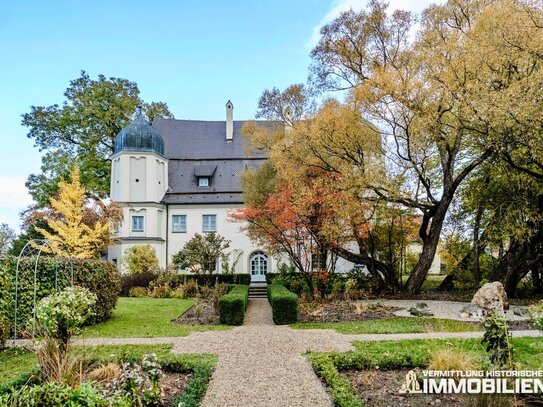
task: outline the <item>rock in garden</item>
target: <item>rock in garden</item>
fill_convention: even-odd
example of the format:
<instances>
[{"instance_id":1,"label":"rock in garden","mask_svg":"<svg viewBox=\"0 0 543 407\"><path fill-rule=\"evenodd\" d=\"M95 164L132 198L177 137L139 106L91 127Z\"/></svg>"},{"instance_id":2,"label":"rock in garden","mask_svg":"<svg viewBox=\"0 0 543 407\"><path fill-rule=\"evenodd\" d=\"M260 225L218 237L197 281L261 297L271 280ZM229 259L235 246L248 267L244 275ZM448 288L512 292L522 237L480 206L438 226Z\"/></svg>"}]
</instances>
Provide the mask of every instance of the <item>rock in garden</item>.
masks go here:
<instances>
[{"instance_id":1,"label":"rock in garden","mask_svg":"<svg viewBox=\"0 0 543 407\"><path fill-rule=\"evenodd\" d=\"M429 317L434 315L434 314L430 312L425 310L421 310L415 307L411 307L413 308L409 308L408 311L411 315L419 317Z\"/></svg>"},{"instance_id":2,"label":"rock in garden","mask_svg":"<svg viewBox=\"0 0 543 407\"><path fill-rule=\"evenodd\" d=\"M428 305L426 303L422 302L417 302L415 306L416 309L420 310L424 310L428 308Z\"/></svg>"},{"instance_id":3,"label":"rock in garden","mask_svg":"<svg viewBox=\"0 0 543 407\"><path fill-rule=\"evenodd\" d=\"M486 310L493 311L502 312L505 310L509 309L507 295L502 284L499 282L485 283L475 294L471 302L472 305L476 305Z\"/></svg>"},{"instance_id":4,"label":"rock in garden","mask_svg":"<svg viewBox=\"0 0 543 407\"><path fill-rule=\"evenodd\" d=\"M513 309L513 314L517 316L524 317L526 314L526 310L521 308L517 308Z\"/></svg>"},{"instance_id":5,"label":"rock in garden","mask_svg":"<svg viewBox=\"0 0 543 407\"><path fill-rule=\"evenodd\" d=\"M460 317L466 319L481 320L485 318L488 314L487 310L479 306L470 304L462 308L460 312Z\"/></svg>"}]
</instances>

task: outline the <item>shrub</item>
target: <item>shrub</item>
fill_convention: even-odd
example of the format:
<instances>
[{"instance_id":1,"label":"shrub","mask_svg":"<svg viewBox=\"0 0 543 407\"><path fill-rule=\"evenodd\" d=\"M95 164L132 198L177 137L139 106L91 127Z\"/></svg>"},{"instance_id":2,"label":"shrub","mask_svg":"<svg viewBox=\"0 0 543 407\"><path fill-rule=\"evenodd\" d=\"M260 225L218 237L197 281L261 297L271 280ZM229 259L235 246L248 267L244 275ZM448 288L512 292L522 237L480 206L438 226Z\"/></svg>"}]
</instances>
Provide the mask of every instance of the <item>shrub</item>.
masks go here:
<instances>
[{"instance_id":1,"label":"shrub","mask_svg":"<svg viewBox=\"0 0 543 407\"><path fill-rule=\"evenodd\" d=\"M87 323L92 324L105 321L109 319L118 299L120 288L120 274L116 267L111 263L98 260L78 260L74 265L74 284L88 289L97 296L97 300L93 307L93 316L88 319Z\"/></svg>"},{"instance_id":2,"label":"shrub","mask_svg":"<svg viewBox=\"0 0 543 407\"><path fill-rule=\"evenodd\" d=\"M125 250L121 263L127 270L129 274L152 272L158 269L159 263L155 249L149 244L141 245L133 246Z\"/></svg>"},{"instance_id":3,"label":"shrub","mask_svg":"<svg viewBox=\"0 0 543 407\"><path fill-rule=\"evenodd\" d=\"M484 322L483 325L485 332L481 342L488 354L491 368L496 368L500 369L511 368L513 363L513 350L511 342L511 335L508 330L507 326L507 322L504 316L498 315L491 313Z\"/></svg>"},{"instance_id":4,"label":"shrub","mask_svg":"<svg viewBox=\"0 0 543 407\"><path fill-rule=\"evenodd\" d=\"M10 296L9 287L9 282L7 276L2 274L0 269L0 350L5 346L5 342L9 335L10 324L9 323L9 300Z\"/></svg>"},{"instance_id":5,"label":"shrub","mask_svg":"<svg viewBox=\"0 0 543 407\"><path fill-rule=\"evenodd\" d=\"M113 264L99 260L82 260L74 259L71 263L67 260L48 257L41 257L38 263L36 292L38 301L42 298L55 292L55 272L58 271L57 289L60 290L70 285L69 283L71 267L73 266L74 284L88 289L97 296L97 300L93 307L93 315L86 323L93 323L105 321L110 317L117 300L120 287L120 274ZM29 321L33 313L33 274L35 258L23 258L19 278L17 319L18 323L18 332ZM17 258L12 256L8 256L0 259L0 291L4 290L10 294L2 297L4 306L6 308L11 331L13 329L14 309L15 277Z\"/></svg>"},{"instance_id":6,"label":"shrub","mask_svg":"<svg viewBox=\"0 0 543 407\"><path fill-rule=\"evenodd\" d=\"M268 299L271 305L272 309L273 320L276 325L289 324L297 322L298 318L298 296L287 289L287 288L280 284L275 283L268 286Z\"/></svg>"},{"instance_id":7,"label":"shrub","mask_svg":"<svg viewBox=\"0 0 543 407\"><path fill-rule=\"evenodd\" d=\"M534 327L540 330L543 330L543 301L542 301L537 304L531 305L528 309L529 318Z\"/></svg>"},{"instance_id":8,"label":"shrub","mask_svg":"<svg viewBox=\"0 0 543 407\"><path fill-rule=\"evenodd\" d=\"M156 287L151 291L150 296L154 298L173 298L173 291L170 287L166 286L158 286L160 287Z\"/></svg>"},{"instance_id":9,"label":"shrub","mask_svg":"<svg viewBox=\"0 0 543 407\"><path fill-rule=\"evenodd\" d=\"M129 274L123 274L121 277L121 287L120 296L128 296L130 291L134 287L138 287L149 288L151 282L155 280L159 277L159 273L156 271L148 271L144 272Z\"/></svg>"},{"instance_id":10,"label":"shrub","mask_svg":"<svg viewBox=\"0 0 543 407\"><path fill-rule=\"evenodd\" d=\"M92 294L88 289L79 287L69 287L60 292L41 299L36 308L36 322L44 335L50 337L57 339L66 344L71 336L78 333L81 326L92 316L93 312L92 308L97 300L96 295Z\"/></svg>"},{"instance_id":11,"label":"shrub","mask_svg":"<svg viewBox=\"0 0 543 407\"><path fill-rule=\"evenodd\" d=\"M134 297L139 298L146 297L148 294L147 289L143 287L134 287L130 289L129 294L130 297Z\"/></svg>"},{"instance_id":12,"label":"shrub","mask_svg":"<svg viewBox=\"0 0 543 407\"><path fill-rule=\"evenodd\" d=\"M244 317L248 302L249 287L244 285L232 285L229 293L220 297L218 306L221 324L234 325L243 325Z\"/></svg>"},{"instance_id":13,"label":"shrub","mask_svg":"<svg viewBox=\"0 0 543 407\"><path fill-rule=\"evenodd\" d=\"M4 404L13 407L63 406L61 405L78 406L90 406L101 407L127 405L121 403L118 396L115 400L109 400L104 396L101 388L97 385L93 383L84 383L74 388L66 384L51 382L47 382L40 385L30 386L26 385L13 393L5 395Z\"/></svg>"}]
</instances>

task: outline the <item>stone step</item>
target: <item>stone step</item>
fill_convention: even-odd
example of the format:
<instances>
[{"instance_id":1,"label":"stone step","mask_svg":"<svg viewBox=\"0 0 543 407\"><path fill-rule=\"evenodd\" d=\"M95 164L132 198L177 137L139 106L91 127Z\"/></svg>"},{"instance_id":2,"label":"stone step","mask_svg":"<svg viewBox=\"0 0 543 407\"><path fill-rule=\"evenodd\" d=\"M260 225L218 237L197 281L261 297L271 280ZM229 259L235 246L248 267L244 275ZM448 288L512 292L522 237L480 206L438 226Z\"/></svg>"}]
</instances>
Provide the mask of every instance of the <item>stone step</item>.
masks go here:
<instances>
[{"instance_id":1,"label":"stone step","mask_svg":"<svg viewBox=\"0 0 543 407\"><path fill-rule=\"evenodd\" d=\"M267 283L265 282L252 282L249 287L249 298L267 298Z\"/></svg>"}]
</instances>

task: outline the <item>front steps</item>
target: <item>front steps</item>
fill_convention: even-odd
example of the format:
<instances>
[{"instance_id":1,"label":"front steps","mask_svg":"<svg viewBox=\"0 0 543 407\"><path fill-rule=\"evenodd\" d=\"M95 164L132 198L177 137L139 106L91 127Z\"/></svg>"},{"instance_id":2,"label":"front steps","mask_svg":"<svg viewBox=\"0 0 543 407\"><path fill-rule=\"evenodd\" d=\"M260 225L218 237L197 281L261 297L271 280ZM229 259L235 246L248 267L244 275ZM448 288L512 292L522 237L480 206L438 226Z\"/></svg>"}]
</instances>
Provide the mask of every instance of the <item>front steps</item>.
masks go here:
<instances>
[{"instance_id":1,"label":"front steps","mask_svg":"<svg viewBox=\"0 0 543 407\"><path fill-rule=\"evenodd\" d=\"M249 298L267 298L267 283L265 282L251 282L249 288Z\"/></svg>"}]
</instances>

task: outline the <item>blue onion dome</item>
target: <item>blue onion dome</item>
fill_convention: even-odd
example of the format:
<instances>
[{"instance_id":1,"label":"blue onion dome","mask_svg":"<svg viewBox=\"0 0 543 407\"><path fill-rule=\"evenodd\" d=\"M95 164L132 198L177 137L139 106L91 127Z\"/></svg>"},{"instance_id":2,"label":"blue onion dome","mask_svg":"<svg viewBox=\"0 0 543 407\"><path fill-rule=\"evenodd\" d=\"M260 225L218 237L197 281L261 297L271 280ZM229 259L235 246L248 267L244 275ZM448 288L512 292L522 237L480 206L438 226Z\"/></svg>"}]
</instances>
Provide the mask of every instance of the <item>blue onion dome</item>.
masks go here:
<instances>
[{"instance_id":1,"label":"blue onion dome","mask_svg":"<svg viewBox=\"0 0 543 407\"><path fill-rule=\"evenodd\" d=\"M164 142L162 137L159 132L150 126L145 119L140 108L138 108L135 118L130 124L122 129L116 136L115 143L114 153L118 153L125 150L146 152L149 151L164 155Z\"/></svg>"}]
</instances>

